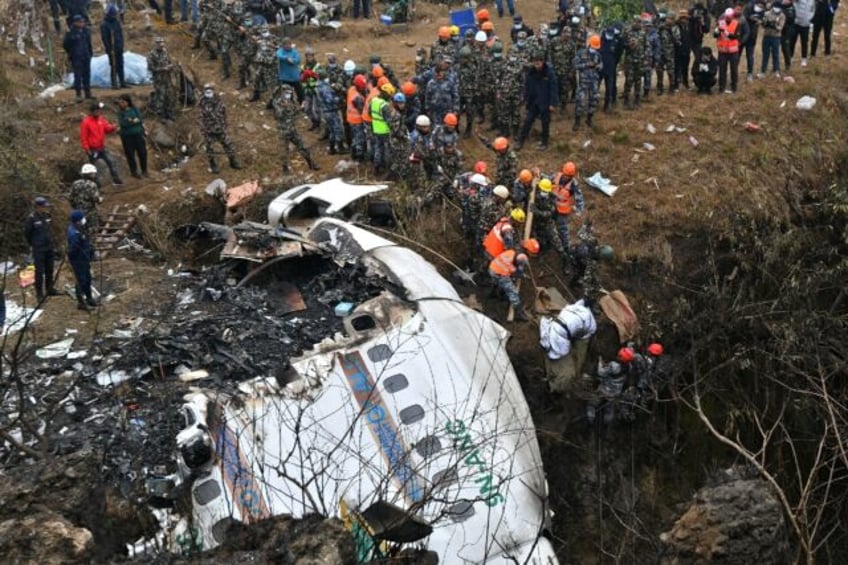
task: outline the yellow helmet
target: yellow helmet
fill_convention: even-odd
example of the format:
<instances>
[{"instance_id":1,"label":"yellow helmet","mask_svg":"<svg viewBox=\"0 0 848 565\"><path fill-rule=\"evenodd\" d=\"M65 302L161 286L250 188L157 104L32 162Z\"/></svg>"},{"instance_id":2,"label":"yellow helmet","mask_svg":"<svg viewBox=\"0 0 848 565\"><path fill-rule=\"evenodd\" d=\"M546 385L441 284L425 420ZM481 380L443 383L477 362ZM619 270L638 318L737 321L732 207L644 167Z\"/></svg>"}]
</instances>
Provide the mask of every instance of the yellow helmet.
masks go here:
<instances>
[{"instance_id":1,"label":"yellow helmet","mask_svg":"<svg viewBox=\"0 0 848 565\"><path fill-rule=\"evenodd\" d=\"M394 95L396 91L395 87L392 84L388 83L381 86L380 90L390 96Z\"/></svg>"},{"instance_id":2,"label":"yellow helmet","mask_svg":"<svg viewBox=\"0 0 848 565\"><path fill-rule=\"evenodd\" d=\"M546 178L544 178L539 181L538 186L541 191L546 192L551 192L552 190L552 184L550 180Z\"/></svg>"},{"instance_id":3,"label":"yellow helmet","mask_svg":"<svg viewBox=\"0 0 848 565\"><path fill-rule=\"evenodd\" d=\"M523 209L519 208L515 208L510 212L510 216L512 220L518 223L525 223L526 215Z\"/></svg>"},{"instance_id":4,"label":"yellow helmet","mask_svg":"<svg viewBox=\"0 0 848 565\"><path fill-rule=\"evenodd\" d=\"M450 35L453 36L459 36L460 32L460 28L456 25L452 25L451 27L450 25Z\"/></svg>"}]
</instances>

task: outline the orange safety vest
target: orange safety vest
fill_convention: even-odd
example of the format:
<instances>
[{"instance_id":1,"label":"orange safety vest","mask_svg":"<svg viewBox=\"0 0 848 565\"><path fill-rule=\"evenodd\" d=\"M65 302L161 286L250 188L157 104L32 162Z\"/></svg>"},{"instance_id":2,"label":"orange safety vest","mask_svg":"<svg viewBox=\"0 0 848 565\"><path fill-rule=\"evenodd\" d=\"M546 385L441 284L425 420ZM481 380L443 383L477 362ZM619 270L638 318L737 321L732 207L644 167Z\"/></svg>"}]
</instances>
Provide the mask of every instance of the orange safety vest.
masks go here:
<instances>
[{"instance_id":1,"label":"orange safety vest","mask_svg":"<svg viewBox=\"0 0 848 565\"><path fill-rule=\"evenodd\" d=\"M496 223L483 240L483 247L490 256L495 257L499 256L506 248L503 239L504 230L509 231L513 229L508 217L501 217Z\"/></svg>"},{"instance_id":2,"label":"orange safety vest","mask_svg":"<svg viewBox=\"0 0 848 565\"><path fill-rule=\"evenodd\" d=\"M362 112L356 107L354 103L357 98L362 98L362 96L354 85L348 89L347 98L346 120L348 124L353 125L361 124L363 120Z\"/></svg>"},{"instance_id":3,"label":"orange safety vest","mask_svg":"<svg viewBox=\"0 0 848 565\"><path fill-rule=\"evenodd\" d=\"M729 39L728 35L735 35L738 28L738 20L735 19L720 32L716 42L717 50L721 53L727 53L731 54L739 52L739 39Z\"/></svg>"},{"instance_id":4,"label":"orange safety vest","mask_svg":"<svg viewBox=\"0 0 848 565\"><path fill-rule=\"evenodd\" d=\"M371 101L379 94L379 90L376 88L372 88L369 92L365 100L365 105L362 116L363 121L370 124L372 122L372 118L370 109Z\"/></svg>"},{"instance_id":5,"label":"orange safety vest","mask_svg":"<svg viewBox=\"0 0 848 565\"><path fill-rule=\"evenodd\" d=\"M516 251L512 249L508 249L499 254L489 263L489 272L497 276L510 277L515 273L517 269L515 264L516 258Z\"/></svg>"},{"instance_id":6,"label":"orange safety vest","mask_svg":"<svg viewBox=\"0 0 848 565\"><path fill-rule=\"evenodd\" d=\"M556 210L558 214L567 215L572 214L574 207L574 198L572 192L572 187L573 179L569 181L563 186L560 185L560 181L562 177L562 173L558 173L553 180L554 189L553 191L556 198Z\"/></svg>"}]
</instances>

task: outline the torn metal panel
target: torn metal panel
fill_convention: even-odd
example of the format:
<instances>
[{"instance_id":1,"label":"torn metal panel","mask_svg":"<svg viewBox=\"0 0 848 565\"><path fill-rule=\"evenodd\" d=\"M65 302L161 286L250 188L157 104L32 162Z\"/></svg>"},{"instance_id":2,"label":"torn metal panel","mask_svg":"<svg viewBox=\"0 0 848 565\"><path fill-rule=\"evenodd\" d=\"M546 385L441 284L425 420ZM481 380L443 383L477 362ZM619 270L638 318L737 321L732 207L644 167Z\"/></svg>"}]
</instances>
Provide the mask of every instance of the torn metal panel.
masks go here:
<instances>
[{"instance_id":1,"label":"torn metal panel","mask_svg":"<svg viewBox=\"0 0 848 565\"><path fill-rule=\"evenodd\" d=\"M288 190L273 200L269 206L268 213L268 224L275 227L281 224L288 225L290 219L308 220L324 216L332 216L340 214L351 204L369 195L386 190L388 186L383 184L367 185L349 184L339 177L316 184L301 185Z\"/></svg>"},{"instance_id":2,"label":"torn metal panel","mask_svg":"<svg viewBox=\"0 0 848 565\"><path fill-rule=\"evenodd\" d=\"M520 562L557 563L549 542L540 535L548 526L547 487L531 415L505 348L510 333L487 317L468 308L435 268L419 255L363 230L336 220L322 218L305 234L311 241L327 244L336 263L350 261L394 283L372 298L360 300L342 322L343 332L328 333L291 362L285 378L269 376L243 381L228 396L211 387L187 398L187 426L179 436L181 467L190 483L194 519L204 549L220 545L223 525L233 520L249 523L274 515L340 515L343 507L362 517L375 505L390 505L409 515L410 523L427 525L416 544L437 553L441 562L505 563L519 557ZM373 526L405 539L415 537L396 517ZM339 298L328 287L324 292L334 300ZM372 557L380 557L379 543Z\"/></svg>"}]
</instances>

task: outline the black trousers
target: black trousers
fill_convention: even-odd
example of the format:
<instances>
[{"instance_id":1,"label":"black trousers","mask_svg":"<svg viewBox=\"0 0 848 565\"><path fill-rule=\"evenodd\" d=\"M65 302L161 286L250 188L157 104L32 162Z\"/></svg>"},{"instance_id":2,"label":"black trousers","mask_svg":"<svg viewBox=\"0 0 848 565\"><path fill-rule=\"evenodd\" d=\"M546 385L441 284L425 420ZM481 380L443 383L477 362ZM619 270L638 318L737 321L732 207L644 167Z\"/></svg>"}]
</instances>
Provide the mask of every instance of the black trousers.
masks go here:
<instances>
[{"instance_id":1,"label":"black trousers","mask_svg":"<svg viewBox=\"0 0 848 565\"><path fill-rule=\"evenodd\" d=\"M678 87L682 83L687 89L689 86L689 77L688 73L690 68L690 50L687 48L676 48L675 53L675 83Z\"/></svg>"},{"instance_id":2,"label":"black trousers","mask_svg":"<svg viewBox=\"0 0 848 565\"><path fill-rule=\"evenodd\" d=\"M92 288L91 263L87 260L74 260L69 262L73 270L76 282L75 291L78 302L83 302L83 299L92 300Z\"/></svg>"},{"instance_id":3,"label":"black trousers","mask_svg":"<svg viewBox=\"0 0 848 565\"><path fill-rule=\"evenodd\" d=\"M790 34L790 57L794 57L796 44L799 36L801 40L801 57L806 59L808 54L809 34L810 30L809 26L804 27L793 24Z\"/></svg>"},{"instance_id":4,"label":"black trousers","mask_svg":"<svg viewBox=\"0 0 848 565\"><path fill-rule=\"evenodd\" d=\"M817 50L819 38L822 31L824 32L824 55L831 55L831 39L834 15L828 12L828 13L820 17L814 18L813 23L813 29L810 55L815 57Z\"/></svg>"},{"instance_id":5,"label":"black trousers","mask_svg":"<svg viewBox=\"0 0 848 565\"><path fill-rule=\"evenodd\" d=\"M123 51L116 51L113 55L111 52L108 56L110 68L110 76L112 88L116 88L119 86L124 87L126 86L124 68L124 56Z\"/></svg>"},{"instance_id":6,"label":"black trousers","mask_svg":"<svg viewBox=\"0 0 848 565\"><path fill-rule=\"evenodd\" d=\"M731 82L730 87L733 92L736 92L738 84L739 52L735 53L719 53L718 57L719 71L719 90L724 91L727 86L727 71L729 65Z\"/></svg>"},{"instance_id":7,"label":"black trousers","mask_svg":"<svg viewBox=\"0 0 848 565\"><path fill-rule=\"evenodd\" d=\"M48 292L54 289L54 257L55 255L53 250L33 250L33 260L35 268L35 287L37 296L41 298Z\"/></svg>"},{"instance_id":8,"label":"black trousers","mask_svg":"<svg viewBox=\"0 0 848 565\"><path fill-rule=\"evenodd\" d=\"M604 101L605 107L609 104L617 102L617 83L616 85L617 68L615 67L608 69L605 66L602 75L602 79L604 86Z\"/></svg>"},{"instance_id":9,"label":"black trousers","mask_svg":"<svg viewBox=\"0 0 848 565\"><path fill-rule=\"evenodd\" d=\"M549 141L550 131L550 125L551 117L550 108L546 107L543 109L534 104L527 107L527 112L525 120L521 130L520 137L522 141L526 139L535 120L539 118L541 122L542 130L541 134L543 143L547 145Z\"/></svg>"},{"instance_id":10,"label":"black trousers","mask_svg":"<svg viewBox=\"0 0 848 565\"><path fill-rule=\"evenodd\" d=\"M136 174L140 165L141 174L147 173L147 153L145 137L143 133L138 134L122 135L121 140L125 156L131 173ZM138 166L136 161L136 156L138 159Z\"/></svg>"}]
</instances>

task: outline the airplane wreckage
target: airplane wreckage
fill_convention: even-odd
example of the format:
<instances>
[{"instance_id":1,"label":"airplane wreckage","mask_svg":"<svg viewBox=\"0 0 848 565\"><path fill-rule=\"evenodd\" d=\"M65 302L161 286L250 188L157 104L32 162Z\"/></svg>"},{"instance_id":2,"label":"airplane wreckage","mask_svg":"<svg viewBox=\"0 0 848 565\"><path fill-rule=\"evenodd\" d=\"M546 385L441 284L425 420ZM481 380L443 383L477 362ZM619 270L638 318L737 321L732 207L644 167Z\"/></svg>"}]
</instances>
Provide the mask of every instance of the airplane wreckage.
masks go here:
<instances>
[{"instance_id":1,"label":"airplane wreckage","mask_svg":"<svg viewBox=\"0 0 848 565\"><path fill-rule=\"evenodd\" d=\"M319 311L324 325L308 334L312 344L286 359L281 353L276 367L241 365L235 386L219 387L208 376L215 368L196 366L180 378L193 386L183 405L184 426L176 438L178 472L148 480L148 491L165 499L189 491L192 515L160 517L162 528L154 539L141 540L128 548L131 556L162 548L180 551L176 539L190 531L195 549L206 550L222 544L227 527L234 522L254 523L273 516L339 516L352 533L361 563L416 549L438 563L558 563L547 535L549 525L548 488L530 411L505 348L510 333L491 319L465 305L451 284L419 254L327 213L343 216L353 201L384 189L384 185L355 186L336 179L312 186L296 187L276 199L269 208L269 224L243 223L232 226L202 224L187 231L225 242L220 256L240 268L241 280L230 279L230 289L273 288L282 305L274 314L254 312L268 323L303 321ZM353 297L320 281L325 274L342 270L362 293ZM212 299L227 302L227 290ZM279 351L285 352L286 340L280 340Z\"/></svg>"}]
</instances>

